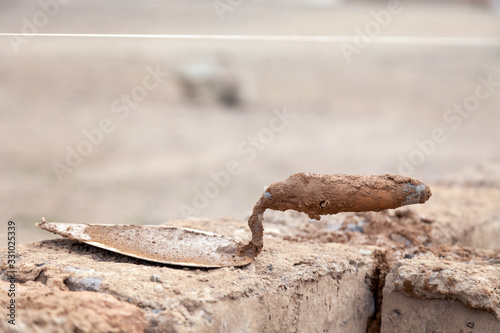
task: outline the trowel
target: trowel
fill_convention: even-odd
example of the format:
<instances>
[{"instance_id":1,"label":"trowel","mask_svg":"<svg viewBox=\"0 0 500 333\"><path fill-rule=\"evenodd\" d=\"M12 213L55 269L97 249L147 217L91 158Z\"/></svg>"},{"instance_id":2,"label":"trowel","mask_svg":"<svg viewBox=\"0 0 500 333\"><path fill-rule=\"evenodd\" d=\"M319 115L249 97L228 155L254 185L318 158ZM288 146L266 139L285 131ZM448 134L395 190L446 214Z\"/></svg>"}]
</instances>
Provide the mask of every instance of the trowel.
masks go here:
<instances>
[{"instance_id":1,"label":"trowel","mask_svg":"<svg viewBox=\"0 0 500 333\"><path fill-rule=\"evenodd\" d=\"M323 175L308 173L297 173L280 182L275 182L266 188L254 207L248 222L252 237L248 245L235 241L227 237L210 232L180 227L156 225L78 224L42 221L35 224L39 227L67 238L128 256L159 263L195 267L243 266L249 264L263 249L263 215L266 209L285 211L290 209L305 213L311 218L319 220L320 216L345 212L379 211L412 204L424 203L431 195L430 188L423 182L404 176L387 174L383 175Z\"/></svg>"}]
</instances>

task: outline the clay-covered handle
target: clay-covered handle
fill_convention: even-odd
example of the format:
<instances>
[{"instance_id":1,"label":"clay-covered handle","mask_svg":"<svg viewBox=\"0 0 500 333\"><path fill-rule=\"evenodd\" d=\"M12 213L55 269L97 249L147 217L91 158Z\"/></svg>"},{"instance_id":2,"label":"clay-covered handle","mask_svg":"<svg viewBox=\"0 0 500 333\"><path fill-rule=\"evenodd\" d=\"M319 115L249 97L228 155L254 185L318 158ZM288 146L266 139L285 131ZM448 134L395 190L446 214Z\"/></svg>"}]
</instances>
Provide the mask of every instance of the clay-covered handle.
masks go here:
<instances>
[{"instance_id":1,"label":"clay-covered handle","mask_svg":"<svg viewBox=\"0 0 500 333\"><path fill-rule=\"evenodd\" d=\"M322 175L307 173L299 173L289 177L284 181L274 183L266 189L262 204L268 208L283 211L290 209L306 213L310 218L319 219L321 215L334 214L341 212L379 211L411 204L424 203L431 195L431 190L425 183L408 177L388 174L384 175Z\"/></svg>"},{"instance_id":2,"label":"clay-covered handle","mask_svg":"<svg viewBox=\"0 0 500 333\"><path fill-rule=\"evenodd\" d=\"M431 195L431 190L426 184L418 180L403 176L387 174L383 175L325 175L306 173L297 173L283 181L274 183L269 186L254 207L253 211L248 223L252 233L252 238L248 245L241 245L238 254L254 258L263 248L263 214L266 209L271 209L283 211L290 209L305 213L311 218L319 219L321 215L335 214L341 212L379 211L411 204L422 203L428 200Z\"/></svg>"}]
</instances>

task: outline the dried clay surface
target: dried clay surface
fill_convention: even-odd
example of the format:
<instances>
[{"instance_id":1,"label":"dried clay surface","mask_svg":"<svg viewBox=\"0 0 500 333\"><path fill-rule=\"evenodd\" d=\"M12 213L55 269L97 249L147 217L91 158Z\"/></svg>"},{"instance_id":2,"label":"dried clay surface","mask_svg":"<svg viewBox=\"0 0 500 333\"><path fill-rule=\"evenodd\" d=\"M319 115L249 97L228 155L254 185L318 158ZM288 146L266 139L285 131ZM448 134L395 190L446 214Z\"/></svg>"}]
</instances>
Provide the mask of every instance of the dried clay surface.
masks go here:
<instances>
[{"instance_id":1,"label":"dried clay surface","mask_svg":"<svg viewBox=\"0 0 500 333\"><path fill-rule=\"evenodd\" d=\"M29 281L16 287L16 297L17 309L15 326L7 324L5 319L0 326L0 331L5 332L31 332L35 333L50 332L57 333L78 332L142 332L148 327L144 312L137 306L124 301L120 301L110 295L88 291L63 291L58 288L50 288L39 282ZM10 283L0 280L0 287L2 304L8 304L7 295Z\"/></svg>"},{"instance_id":2,"label":"dried clay surface","mask_svg":"<svg viewBox=\"0 0 500 333\"><path fill-rule=\"evenodd\" d=\"M383 332L402 332L414 327L415 331L438 332L500 332L500 250L491 251L460 247L441 246L433 249L420 249L412 259L401 260L395 264L386 278L386 283L383 292L384 306L382 310L382 321L381 326Z\"/></svg>"},{"instance_id":3,"label":"dried clay surface","mask_svg":"<svg viewBox=\"0 0 500 333\"><path fill-rule=\"evenodd\" d=\"M476 250L472 248L454 247L440 247L431 250L423 249L415 254L415 258L400 261L393 267L394 283L394 289L404 294L415 298L432 299L446 298L458 300L470 308L485 310L494 314L500 322L500 249L495 251Z\"/></svg>"},{"instance_id":4,"label":"dried clay surface","mask_svg":"<svg viewBox=\"0 0 500 333\"><path fill-rule=\"evenodd\" d=\"M369 247L358 248L337 244L315 244L293 243L271 235L265 238L268 245L253 263L242 268L198 269L161 265L129 257L65 239L51 240L19 246L18 278L20 284L38 290L50 289L54 293L70 294L77 298L86 293L114 298L117 304L124 303L140 310L148 322L146 332L274 332L307 331L312 327L321 331L352 332L363 332L376 311L372 295L372 278L376 266ZM189 226L230 236L239 240L249 239L248 230L243 221L231 219L193 219L168 223L181 226ZM110 319L100 316L86 317L89 322L85 326L64 314L66 304L53 297L39 300L46 303L48 308L57 308L52 318L66 321L83 332L110 332ZM45 314L45 310L30 308L31 317L20 312L18 320L28 327L36 328L38 324L34 319ZM0 324L0 331L13 332L3 320ZM6 270L6 253L1 256L0 269ZM115 331L132 332L125 324ZM41 292L31 294L35 298L41 297ZM50 332L50 323L43 327ZM319 310L322 314L320 319L317 315ZM6 299L6 294L2 293L1 297Z\"/></svg>"}]
</instances>

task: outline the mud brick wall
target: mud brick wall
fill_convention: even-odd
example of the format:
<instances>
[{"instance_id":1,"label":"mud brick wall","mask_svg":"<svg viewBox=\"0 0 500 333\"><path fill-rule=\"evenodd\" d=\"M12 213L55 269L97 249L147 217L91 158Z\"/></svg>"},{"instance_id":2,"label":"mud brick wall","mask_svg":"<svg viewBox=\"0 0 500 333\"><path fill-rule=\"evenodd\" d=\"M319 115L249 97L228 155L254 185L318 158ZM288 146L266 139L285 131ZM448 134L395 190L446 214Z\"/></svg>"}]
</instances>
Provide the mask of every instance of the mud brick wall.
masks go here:
<instances>
[{"instance_id":1,"label":"mud brick wall","mask_svg":"<svg viewBox=\"0 0 500 333\"><path fill-rule=\"evenodd\" d=\"M17 316L19 326L34 332L41 329L57 332L66 332L78 329L88 332L110 332L141 331L145 329L149 332L269 332L313 331L364 332L368 322L375 312L375 305L371 289L371 280L376 266L368 249L364 252L356 248L337 244L321 244L287 243L270 239L267 248L255 262L244 268L226 268L205 270L176 268L150 264L66 240L56 240L27 244L19 249L20 259L17 277L23 286L18 297L20 307ZM4 322L0 322L0 330L16 332ZM107 315L106 303L116 313ZM86 303L90 293L95 295L94 301ZM6 301L6 292L1 292L2 303ZM126 320L131 316L136 317L137 321ZM2 290L9 284L2 281ZM84 311L88 306L94 310ZM79 314L86 315L84 321Z\"/></svg>"},{"instance_id":2,"label":"mud brick wall","mask_svg":"<svg viewBox=\"0 0 500 333\"><path fill-rule=\"evenodd\" d=\"M367 332L438 331L488 332L500 331L500 237L499 228L500 177L495 176L454 178L453 182L442 180L433 185L433 198L425 205L375 213L347 213L330 216L316 223L303 214L292 212L265 212L264 251L249 265L241 268L193 269L153 264L64 239L57 239L23 245L18 248L16 296L17 308L15 327L0 320L0 331L5 332L278 332ZM250 239L245 220L227 219L196 219L168 222L172 225L188 226L223 234L242 241ZM7 250L3 249L0 255L0 298L3 305L8 303Z\"/></svg>"}]
</instances>

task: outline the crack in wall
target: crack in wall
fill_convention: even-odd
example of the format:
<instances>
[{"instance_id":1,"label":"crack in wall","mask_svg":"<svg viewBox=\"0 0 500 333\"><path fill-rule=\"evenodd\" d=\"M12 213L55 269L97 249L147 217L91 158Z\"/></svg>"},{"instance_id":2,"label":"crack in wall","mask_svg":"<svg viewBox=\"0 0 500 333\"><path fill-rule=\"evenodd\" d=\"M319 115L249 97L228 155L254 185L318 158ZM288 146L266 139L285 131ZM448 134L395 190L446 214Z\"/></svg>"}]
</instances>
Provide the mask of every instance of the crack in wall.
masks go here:
<instances>
[{"instance_id":1,"label":"crack in wall","mask_svg":"<svg viewBox=\"0 0 500 333\"><path fill-rule=\"evenodd\" d=\"M385 285L385 281L386 277L390 270L392 266L388 259L388 255L387 251L381 250L375 250L374 253L375 264L375 268L374 273L370 280L370 285L371 289L375 302L375 310L373 315L367 319L367 333L379 333L381 330L382 310L383 302L383 290Z\"/></svg>"}]
</instances>

